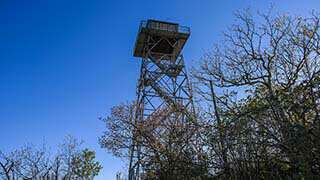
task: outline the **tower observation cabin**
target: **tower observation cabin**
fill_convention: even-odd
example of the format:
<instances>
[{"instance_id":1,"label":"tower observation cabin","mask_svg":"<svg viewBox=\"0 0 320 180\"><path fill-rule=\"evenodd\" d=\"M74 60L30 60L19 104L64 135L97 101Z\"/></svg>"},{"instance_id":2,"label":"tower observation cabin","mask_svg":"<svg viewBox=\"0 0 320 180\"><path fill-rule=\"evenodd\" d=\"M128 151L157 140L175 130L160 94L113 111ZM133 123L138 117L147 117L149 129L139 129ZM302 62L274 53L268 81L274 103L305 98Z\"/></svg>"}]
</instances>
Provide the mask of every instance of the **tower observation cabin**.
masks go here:
<instances>
[{"instance_id":1,"label":"tower observation cabin","mask_svg":"<svg viewBox=\"0 0 320 180\"><path fill-rule=\"evenodd\" d=\"M136 42L135 44L134 55L135 57L148 58L151 54L153 58L157 59L161 59L162 55L166 55L165 59L175 61L179 55L189 37L190 33L190 28L185 26L181 26L176 23L167 22L155 20L150 20L145 21L141 21ZM150 53L148 56L148 52Z\"/></svg>"}]
</instances>

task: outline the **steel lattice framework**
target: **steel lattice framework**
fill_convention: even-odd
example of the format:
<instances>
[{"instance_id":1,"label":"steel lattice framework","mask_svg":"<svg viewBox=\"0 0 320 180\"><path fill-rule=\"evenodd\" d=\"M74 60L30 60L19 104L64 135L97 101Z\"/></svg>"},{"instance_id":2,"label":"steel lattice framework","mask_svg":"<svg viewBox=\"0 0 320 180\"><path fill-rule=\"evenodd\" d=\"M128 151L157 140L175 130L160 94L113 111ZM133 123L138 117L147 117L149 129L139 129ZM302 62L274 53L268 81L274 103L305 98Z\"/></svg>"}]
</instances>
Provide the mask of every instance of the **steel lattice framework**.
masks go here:
<instances>
[{"instance_id":1,"label":"steel lattice framework","mask_svg":"<svg viewBox=\"0 0 320 180\"><path fill-rule=\"evenodd\" d=\"M182 31L180 26L176 24L151 20L146 21L148 22L143 21L140 27L137 43L136 42L135 56L142 58L140 77L137 86L137 101L135 119L136 123L146 123L151 119L157 118L160 124L171 119L175 121L187 125L194 113L191 89L183 58L181 51L190 33L189 29ZM144 147L141 139L138 134L139 128L134 133L132 146L130 151L129 180L137 180L141 179L140 175L145 168L141 166L143 159L141 152ZM160 131L164 130L160 128L153 128Z\"/></svg>"}]
</instances>

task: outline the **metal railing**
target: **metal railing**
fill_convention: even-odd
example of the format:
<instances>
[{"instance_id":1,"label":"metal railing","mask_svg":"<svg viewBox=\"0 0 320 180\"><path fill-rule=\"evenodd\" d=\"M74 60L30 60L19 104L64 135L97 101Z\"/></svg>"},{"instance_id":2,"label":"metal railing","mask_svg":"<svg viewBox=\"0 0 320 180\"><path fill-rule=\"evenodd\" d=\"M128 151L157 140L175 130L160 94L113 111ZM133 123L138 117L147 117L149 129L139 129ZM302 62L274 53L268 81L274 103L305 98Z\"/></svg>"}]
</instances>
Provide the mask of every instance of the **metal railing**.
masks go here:
<instances>
[{"instance_id":1,"label":"metal railing","mask_svg":"<svg viewBox=\"0 0 320 180\"><path fill-rule=\"evenodd\" d=\"M149 20L147 21L141 21L139 29L139 31L141 31L143 27L144 28L159 30L167 31L171 32L175 32L187 34L190 34L190 28L186 26L181 26L177 24L171 23L162 22L158 21Z\"/></svg>"}]
</instances>

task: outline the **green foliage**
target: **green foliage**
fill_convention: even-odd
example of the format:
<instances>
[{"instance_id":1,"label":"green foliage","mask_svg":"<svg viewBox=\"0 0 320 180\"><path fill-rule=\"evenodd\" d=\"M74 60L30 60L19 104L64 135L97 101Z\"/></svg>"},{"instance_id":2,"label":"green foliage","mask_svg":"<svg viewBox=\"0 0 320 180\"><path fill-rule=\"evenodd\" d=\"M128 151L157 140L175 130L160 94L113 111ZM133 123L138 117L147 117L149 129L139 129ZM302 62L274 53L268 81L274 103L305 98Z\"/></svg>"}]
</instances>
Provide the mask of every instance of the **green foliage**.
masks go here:
<instances>
[{"instance_id":1,"label":"green foliage","mask_svg":"<svg viewBox=\"0 0 320 180\"><path fill-rule=\"evenodd\" d=\"M85 149L74 157L73 156L72 162L71 160L73 176L77 179L83 179L87 180L92 179L99 174L99 173L102 168L102 167L99 162L98 163L95 159L95 152L87 149Z\"/></svg>"}]
</instances>

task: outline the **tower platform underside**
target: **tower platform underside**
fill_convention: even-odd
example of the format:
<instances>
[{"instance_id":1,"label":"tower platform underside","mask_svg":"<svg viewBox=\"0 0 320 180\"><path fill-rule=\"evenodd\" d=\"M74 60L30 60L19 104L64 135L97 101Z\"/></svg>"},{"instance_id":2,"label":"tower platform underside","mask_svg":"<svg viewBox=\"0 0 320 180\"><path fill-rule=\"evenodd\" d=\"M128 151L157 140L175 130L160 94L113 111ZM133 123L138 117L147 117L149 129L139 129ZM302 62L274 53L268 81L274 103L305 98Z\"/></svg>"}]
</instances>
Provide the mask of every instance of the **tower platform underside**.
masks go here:
<instances>
[{"instance_id":1,"label":"tower platform underside","mask_svg":"<svg viewBox=\"0 0 320 180\"><path fill-rule=\"evenodd\" d=\"M134 57L138 57L147 58L147 53L146 49L152 49L153 53L160 53L168 54L172 55L173 60L177 58L180 54L190 34L190 31L188 27L180 26L177 24L163 22L159 21L150 20L146 21L143 21L140 26L135 46L134 53ZM147 43L151 40L147 38L151 38L155 42L152 47Z\"/></svg>"}]
</instances>

